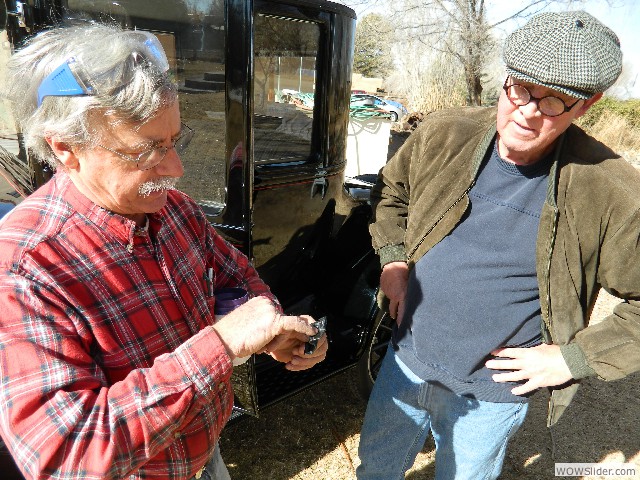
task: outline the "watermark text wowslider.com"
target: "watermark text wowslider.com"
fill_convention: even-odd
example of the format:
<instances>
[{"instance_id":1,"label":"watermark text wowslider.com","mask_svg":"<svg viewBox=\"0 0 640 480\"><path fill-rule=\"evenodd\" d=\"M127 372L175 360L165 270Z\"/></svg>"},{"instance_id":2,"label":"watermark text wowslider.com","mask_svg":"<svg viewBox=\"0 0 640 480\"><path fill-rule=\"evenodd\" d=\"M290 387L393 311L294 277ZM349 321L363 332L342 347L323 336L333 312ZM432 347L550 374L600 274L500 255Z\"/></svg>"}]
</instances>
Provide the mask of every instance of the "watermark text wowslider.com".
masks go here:
<instances>
[{"instance_id":1,"label":"watermark text wowslider.com","mask_svg":"<svg viewBox=\"0 0 640 480\"><path fill-rule=\"evenodd\" d=\"M555 476L560 477L591 476L595 475L605 477L636 477L640 472L640 466L630 463L555 463Z\"/></svg>"}]
</instances>

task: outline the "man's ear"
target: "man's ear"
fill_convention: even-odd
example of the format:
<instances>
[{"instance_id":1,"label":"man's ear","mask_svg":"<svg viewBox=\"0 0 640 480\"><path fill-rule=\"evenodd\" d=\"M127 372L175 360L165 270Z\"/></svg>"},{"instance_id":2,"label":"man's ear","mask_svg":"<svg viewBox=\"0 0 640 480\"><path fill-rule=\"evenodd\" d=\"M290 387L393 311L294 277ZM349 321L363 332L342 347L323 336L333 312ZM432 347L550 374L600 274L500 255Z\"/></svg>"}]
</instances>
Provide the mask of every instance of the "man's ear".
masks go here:
<instances>
[{"instance_id":1,"label":"man's ear","mask_svg":"<svg viewBox=\"0 0 640 480\"><path fill-rule=\"evenodd\" d=\"M78 158L75 152L77 150L67 143L60 140L54 137L48 137L46 140L53 152L61 163L68 169L77 169L79 165Z\"/></svg>"},{"instance_id":2,"label":"man's ear","mask_svg":"<svg viewBox=\"0 0 640 480\"><path fill-rule=\"evenodd\" d=\"M575 117L576 119L582 116L588 111L590 107L602 98L603 94L604 93L597 93L597 94L590 98L584 101L582 105L579 109Z\"/></svg>"}]
</instances>

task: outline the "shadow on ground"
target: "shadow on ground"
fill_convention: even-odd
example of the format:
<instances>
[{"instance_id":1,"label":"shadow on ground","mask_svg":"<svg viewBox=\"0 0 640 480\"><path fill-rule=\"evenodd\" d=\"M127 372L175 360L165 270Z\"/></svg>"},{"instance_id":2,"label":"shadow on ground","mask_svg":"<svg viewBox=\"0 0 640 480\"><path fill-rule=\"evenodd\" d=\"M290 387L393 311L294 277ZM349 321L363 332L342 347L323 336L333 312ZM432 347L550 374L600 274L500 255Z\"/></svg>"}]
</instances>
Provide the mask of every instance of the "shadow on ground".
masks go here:
<instances>
[{"instance_id":1,"label":"shadow on ground","mask_svg":"<svg viewBox=\"0 0 640 480\"><path fill-rule=\"evenodd\" d=\"M233 480L257 479L276 480L351 480L355 478L354 469L359 463L357 456L358 435L366 406L354 389L355 372L346 372L328 382L313 388L301 395L263 411L260 418L241 421L225 429L222 442L222 451ZM554 479L554 462L588 463L606 461L620 463L635 463L640 472L640 375L634 375L629 378L608 384L591 378L585 381L575 400L557 425L553 429L553 440L555 444L555 461L552 455L552 437L546 426L547 392L542 390L533 396L529 414L523 427L509 446L501 480ZM430 439L406 479L425 480L434 478L433 444Z\"/></svg>"},{"instance_id":2,"label":"shadow on ground","mask_svg":"<svg viewBox=\"0 0 640 480\"><path fill-rule=\"evenodd\" d=\"M355 478L352 460L357 458L357 453L354 449L353 438L359 433L366 404L355 388L355 371L349 371L290 399L262 411L259 418L247 418L225 428L221 442L222 453L233 480L248 479L286 480L293 479L348 479ZM313 473L300 473L311 468Z\"/></svg>"},{"instance_id":3,"label":"shadow on ground","mask_svg":"<svg viewBox=\"0 0 640 480\"><path fill-rule=\"evenodd\" d=\"M537 394L525 424L510 446L502 478L506 480L527 479L554 478L554 463L590 463L606 461L618 463L635 463L640 473L640 375L636 374L626 379L614 382L603 382L596 379L586 380L572 404L551 432L545 428L548 396L545 391Z\"/></svg>"}]
</instances>

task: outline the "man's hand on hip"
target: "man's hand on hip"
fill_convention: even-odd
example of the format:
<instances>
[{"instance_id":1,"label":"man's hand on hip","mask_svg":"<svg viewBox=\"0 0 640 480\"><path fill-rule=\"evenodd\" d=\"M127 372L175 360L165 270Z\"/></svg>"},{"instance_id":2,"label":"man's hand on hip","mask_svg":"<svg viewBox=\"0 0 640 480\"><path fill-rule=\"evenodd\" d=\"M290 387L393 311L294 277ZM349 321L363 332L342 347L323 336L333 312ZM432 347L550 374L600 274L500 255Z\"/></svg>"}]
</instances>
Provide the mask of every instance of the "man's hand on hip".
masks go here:
<instances>
[{"instance_id":1,"label":"man's hand on hip","mask_svg":"<svg viewBox=\"0 0 640 480\"><path fill-rule=\"evenodd\" d=\"M392 318L394 318L399 326L404 315L405 305L405 301L408 283L409 267L405 262L392 262L384 265L380 279L380 288L389 300L389 312Z\"/></svg>"},{"instance_id":2,"label":"man's hand on hip","mask_svg":"<svg viewBox=\"0 0 640 480\"><path fill-rule=\"evenodd\" d=\"M485 364L487 368L498 370L510 370L510 372L494 374L492 378L496 382L512 382L525 381L527 382L510 390L515 395L521 395L535 390L542 387L561 385L573 378L558 345L543 344L529 348L505 348L496 350L490 353L500 359L488 360Z\"/></svg>"}]
</instances>

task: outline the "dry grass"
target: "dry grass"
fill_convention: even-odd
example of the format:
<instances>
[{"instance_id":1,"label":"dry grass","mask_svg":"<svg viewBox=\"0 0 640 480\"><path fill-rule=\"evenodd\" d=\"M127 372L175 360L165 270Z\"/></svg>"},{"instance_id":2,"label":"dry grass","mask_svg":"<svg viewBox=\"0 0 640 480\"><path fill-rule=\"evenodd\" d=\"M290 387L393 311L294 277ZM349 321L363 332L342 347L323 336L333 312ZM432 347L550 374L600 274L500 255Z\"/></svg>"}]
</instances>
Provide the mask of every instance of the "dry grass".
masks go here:
<instances>
[{"instance_id":1,"label":"dry grass","mask_svg":"<svg viewBox=\"0 0 640 480\"><path fill-rule=\"evenodd\" d=\"M582 125L589 134L610 147L624 157L630 162L636 165L640 165L640 127L634 126L627 118L612 111L604 111L592 125L586 126Z\"/></svg>"},{"instance_id":2,"label":"dry grass","mask_svg":"<svg viewBox=\"0 0 640 480\"><path fill-rule=\"evenodd\" d=\"M465 104L466 98L464 80L457 62L448 60L443 56L437 56L433 59L431 68L425 69L423 63L419 58L415 58L413 62L408 63L402 73L402 91L406 96L411 111L420 112L428 112ZM417 48L413 53L419 56ZM413 45L406 48L409 49L417 47Z\"/></svg>"}]
</instances>

